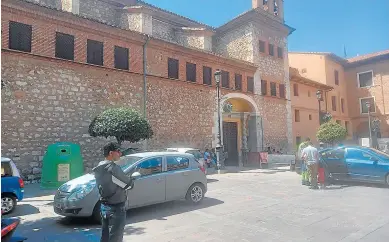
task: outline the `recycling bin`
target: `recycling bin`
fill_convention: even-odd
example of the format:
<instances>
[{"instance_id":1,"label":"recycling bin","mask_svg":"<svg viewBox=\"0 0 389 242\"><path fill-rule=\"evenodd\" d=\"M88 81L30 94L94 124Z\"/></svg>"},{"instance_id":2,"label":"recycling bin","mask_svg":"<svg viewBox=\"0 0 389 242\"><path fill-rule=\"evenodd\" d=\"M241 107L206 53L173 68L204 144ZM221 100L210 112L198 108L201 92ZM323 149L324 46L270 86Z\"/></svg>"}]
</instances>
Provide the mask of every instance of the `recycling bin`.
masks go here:
<instances>
[{"instance_id":1,"label":"recycling bin","mask_svg":"<svg viewBox=\"0 0 389 242\"><path fill-rule=\"evenodd\" d=\"M41 189L56 189L60 186L68 181L83 175L84 169L80 146L76 144L68 142L59 142L48 146L46 153L43 158L43 162L41 182Z\"/></svg>"}]
</instances>

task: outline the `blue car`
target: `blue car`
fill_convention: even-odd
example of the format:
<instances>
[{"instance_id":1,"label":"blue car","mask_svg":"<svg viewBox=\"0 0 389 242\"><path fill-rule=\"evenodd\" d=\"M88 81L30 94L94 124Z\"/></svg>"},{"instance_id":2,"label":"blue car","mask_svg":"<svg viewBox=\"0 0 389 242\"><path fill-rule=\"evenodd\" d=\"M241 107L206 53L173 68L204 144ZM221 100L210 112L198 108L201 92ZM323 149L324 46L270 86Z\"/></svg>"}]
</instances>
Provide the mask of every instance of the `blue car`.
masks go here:
<instances>
[{"instance_id":1,"label":"blue car","mask_svg":"<svg viewBox=\"0 0 389 242\"><path fill-rule=\"evenodd\" d=\"M17 204L17 201L21 201L23 199L24 191L24 183L16 166L12 161L8 158L1 157L1 205L2 213L5 214L11 213L15 208Z\"/></svg>"},{"instance_id":2,"label":"blue car","mask_svg":"<svg viewBox=\"0 0 389 242\"><path fill-rule=\"evenodd\" d=\"M338 180L349 180L365 182L380 183L389 185L389 155L381 151L372 148L356 146L343 146L327 150L319 151L322 166L325 168L327 179Z\"/></svg>"}]
</instances>

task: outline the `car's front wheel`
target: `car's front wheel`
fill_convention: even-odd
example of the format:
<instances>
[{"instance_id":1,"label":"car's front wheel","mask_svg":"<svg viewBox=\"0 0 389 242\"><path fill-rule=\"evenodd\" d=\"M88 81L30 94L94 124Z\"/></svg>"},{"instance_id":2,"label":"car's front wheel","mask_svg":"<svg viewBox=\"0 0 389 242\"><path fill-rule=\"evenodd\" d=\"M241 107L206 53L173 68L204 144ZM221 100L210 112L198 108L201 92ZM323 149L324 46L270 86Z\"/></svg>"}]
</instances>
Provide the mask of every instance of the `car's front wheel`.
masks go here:
<instances>
[{"instance_id":1,"label":"car's front wheel","mask_svg":"<svg viewBox=\"0 0 389 242\"><path fill-rule=\"evenodd\" d=\"M194 183L188 190L186 196L186 200L192 203L192 204L196 204L200 203L203 199L205 194L205 186L200 183Z\"/></svg>"},{"instance_id":2,"label":"car's front wheel","mask_svg":"<svg viewBox=\"0 0 389 242\"><path fill-rule=\"evenodd\" d=\"M15 209L17 203L16 201L16 197L14 195L5 193L7 194L2 194L1 199L1 207L3 214L7 214L11 212Z\"/></svg>"}]
</instances>

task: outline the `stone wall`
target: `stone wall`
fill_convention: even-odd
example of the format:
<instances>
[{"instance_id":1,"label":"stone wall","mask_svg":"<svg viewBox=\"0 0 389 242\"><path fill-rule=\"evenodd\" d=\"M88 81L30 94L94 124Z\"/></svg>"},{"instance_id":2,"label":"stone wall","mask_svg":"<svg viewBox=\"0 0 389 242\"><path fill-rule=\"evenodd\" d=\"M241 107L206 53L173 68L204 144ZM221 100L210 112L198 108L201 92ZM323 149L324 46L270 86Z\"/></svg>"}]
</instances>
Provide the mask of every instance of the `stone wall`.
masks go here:
<instances>
[{"instance_id":1,"label":"stone wall","mask_svg":"<svg viewBox=\"0 0 389 242\"><path fill-rule=\"evenodd\" d=\"M142 18L141 13L133 13L123 12L121 13L120 14L120 21L119 25L121 28L128 29L133 31L142 32Z\"/></svg>"},{"instance_id":2,"label":"stone wall","mask_svg":"<svg viewBox=\"0 0 389 242\"><path fill-rule=\"evenodd\" d=\"M80 0L79 7L79 13L80 15L88 18L95 19L101 22L111 25L117 25L117 9L114 5L98 0Z\"/></svg>"},{"instance_id":3,"label":"stone wall","mask_svg":"<svg viewBox=\"0 0 389 242\"><path fill-rule=\"evenodd\" d=\"M215 52L224 56L238 59L251 62L254 62L253 55L254 52L252 43L253 41L253 26L251 22L245 25L238 28L222 34L214 37L213 47Z\"/></svg>"},{"instance_id":4,"label":"stone wall","mask_svg":"<svg viewBox=\"0 0 389 242\"><path fill-rule=\"evenodd\" d=\"M181 32L176 32L177 43L184 46L189 47L197 48L200 49L204 49L204 36L200 36L189 32L183 32L179 31Z\"/></svg>"},{"instance_id":5,"label":"stone wall","mask_svg":"<svg viewBox=\"0 0 389 242\"><path fill-rule=\"evenodd\" d=\"M51 8L56 9L61 9L62 3L62 2L66 0L25 0L25 1L37 4Z\"/></svg>"},{"instance_id":6,"label":"stone wall","mask_svg":"<svg viewBox=\"0 0 389 242\"><path fill-rule=\"evenodd\" d=\"M155 19L153 19L152 22L152 35L157 38L158 38L171 42L176 42L176 39L175 32L172 25L169 24L165 22Z\"/></svg>"},{"instance_id":7,"label":"stone wall","mask_svg":"<svg viewBox=\"0 0 389 242\"><path fill-rule=\"evenodd\" d=\"M32 171L32 167L40 167L45 150L49 144L61 141L68 141L80 144L85 164L88 170L97 162L103 158L100 149L108 140L101 138L93 138L88 135L88 127L92 118L106 108L118 106L126 106L141 110L143 91L142 75L79 64L66 63L20 53L2 53L2 80L6 81L2 93L2 155L15 159L18 167L25 172ZM149 148L164 148L177 145L202 148L210 147L212 139L212 115L215 110L213 106L208 104L213 102L213 89L199 85L161 79L154 77L148 77L148 90L147 115L155 134L153 139L148 142Z\"/></svg>"}]
</instances>

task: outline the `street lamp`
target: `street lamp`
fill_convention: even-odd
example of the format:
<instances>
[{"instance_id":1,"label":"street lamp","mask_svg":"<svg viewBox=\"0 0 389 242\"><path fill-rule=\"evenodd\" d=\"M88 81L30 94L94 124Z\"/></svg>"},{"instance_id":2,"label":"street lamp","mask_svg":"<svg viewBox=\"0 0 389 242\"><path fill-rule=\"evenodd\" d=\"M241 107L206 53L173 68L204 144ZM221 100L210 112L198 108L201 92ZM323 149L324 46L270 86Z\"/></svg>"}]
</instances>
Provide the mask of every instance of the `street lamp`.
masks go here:
<instances>
[{"instance_id":1,"label":"street lamp","mask_svg":"<svg viewBox=\"0 0 389 242\"><path fill-rule=\"evenodd\" d=\"M321 102L323 98L322 95L322 90L317 90L316 95L318 101L319 109L319 125L321 125Z\"/></svg>"},{"instance_id":2,"label":"street lamp","mask_svg":"<svg viewBox=\"0 0 389 242\"><path fill-rule=\"evenodd\" d=\"M365 104L368 110L368 119L369 135L369 147L373 146L372 145L371 142L372 144L372 137L371 124L370 109L371 105L369 101L365 101L367 102Z\"/></svg>"},{"instance_id":3,"label":"street lamp","mask_svg":"<svg viewBox=\"0 0 389 242\"><path fill-rule=\"evenodd\" d=\"M220 173L222 166L223 168L221 161L220 156L221 158L221 152L223 148L221 144L221 116L220 111L221 113L220 106L220 101L221 103L220 96L220 86L221 72L222 71L218 70L214 73L216 83L217 101L217 114L218 124L217 143L216 148L217 164L217 168L219 173Z\"/></svg>"}]
</instances>

